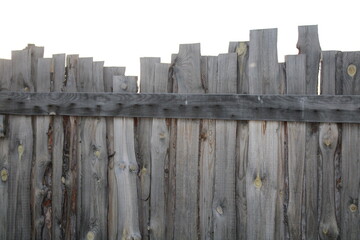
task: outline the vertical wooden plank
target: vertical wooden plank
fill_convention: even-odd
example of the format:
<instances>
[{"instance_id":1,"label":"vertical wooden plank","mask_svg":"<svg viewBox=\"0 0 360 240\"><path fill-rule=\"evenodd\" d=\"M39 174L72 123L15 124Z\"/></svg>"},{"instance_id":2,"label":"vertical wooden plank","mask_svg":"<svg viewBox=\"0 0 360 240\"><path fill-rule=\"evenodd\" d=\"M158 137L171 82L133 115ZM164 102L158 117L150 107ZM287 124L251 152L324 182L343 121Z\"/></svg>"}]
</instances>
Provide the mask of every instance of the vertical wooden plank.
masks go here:
<instances>
[{"instance_id":1,"label":"vertical wooden plank","mask_svg":"<svg viewBox=\"0 0 360 240\"><path fill-rule=\"evenodd\" d=\"M305 152L306 124L299 122L287 122L287 142L288 152L287 150L288 158L288 184L289 188L288 193L287 220L288 219L290 239L302 239L302 228L303 194L304 196L303 187L304 176L305 156ZM287 94L305 94L306 88L306 57L303 53L299 55L286 56L286 66L287 88Z\"/></svg>"},{"instance_id":2,"label":"vertical wooden plank","mask_svg":"<svg viewBox=\"0 0 360 240\"><path fill-rule=\"evenodd\" d=\"M318 220L319 216L318 205L318 172L319 127L319 124L315 123L308 123L306 132L305 175L305 214L306 218L304 222L304 231L306 239L315 239L318 235ZM321 50L318 37L318 30L317 26L300 26L298 30L299 32L297 47L300 54L306 54L306 94L316 95L318 92L318 79Z\"/></svg>"},{"instance_id":3,"label":"vertical wooden plank","mask_svg":"<svg viewBox=\"0 0 360 240\"><path fill-rule=\"evenodd\" d=\"M281 226L276 225L276 217L281 214L282 209L279 209L277 202L281 195L279 191L281 183L278 182L278 167L279 159L283 158L283 124L278 122L259 122L249 121L249 139L248 166L246 175L247 223L247 239L280 239L281 236L275 236L282 233L278 230ZM282 88L279 76L279 65L277 59L277 29L269 29L267 30L255 30L250 32L249 61L249 90L250 94L274 94L279 93Z\"/></svg>"},{"instance_id":4,"label":"vertical wooden plank","mask_svg":"<svg viewBox=\"0 0 360 240\"><path fill-rule=\"evenodd\" d=\"M76 117L64 117L64 163L65 189L64 208L66 224L65 229L65 239L74 240L78 238L76 230L77 208L77 200L78 172L78 135L77 136L78 128L77 124L78 118ZM66 72L66 83L65 92L77 92L76 84L78 76L78 63L79 55L67 55Z\"/></svg>"},{"instance_id":5,"label":"vertical wooden plank","mask_svg":"<svg viewBox=\"0 0 360 240\"><path fill-rule=\"evenodd\" d=\"M236 121L232 121L216 120L216 124L215 171L214 197L213 204L214 230L214 239L236 239L236 220L235 197L235 181L236 137ZM237 53L230 53L228 54L221 54L218 58L218 72L217 93L237 93Z\"/></svg>"},{"instance_id":6,"label":"vertical wooden plank","mask_svg":"<svg viewBox=\"0 0 360 240\"><path fill-rule=\"evenodd\" d=\"M319 235L321 239L337 239L339 235L339 229L337 221L336 206L336 196L340 194L336 187L336 183L338 180L336 174L336 168L339 164L339 153L340 149L338 141L339 135L339 130L337 124L321 123L319 133L320 157L322 170L320 202L321 212L319 230ZM336 64L338 52L336 51L328 51L322 52L321 73L321 94L326 95L336 95Z\"/></svg>"},{"instance_id":7,"label":"vertical wooden plank","mask_svg":"<svg viewBox=\"0 0 360 240\"><path fill-rule=\"evenodd\" d=\"M52 125L50 130L51 134L50 144L52 156L51 155L52 163L52 209L52 239L62 239L64 235L64 229L66 222L63 217L64 211L63 203L64 205L64 188L65 178L63 178L63 160L64 156L63 152L64 146L64 139L63 116L54 116L52 120ZM54 54L52 61L52 92L62 92L64 87L65 77L65 54Z\"/></svg>"},{"instance_id":8,"label":"vertical wooden plank","mask_svg":"<svg viewBox=\"0 0 360 240\"><path fill-rule=\"evenodd\" d=\"M199 140L200 120L191 120L179 119L177 122L176 177L175 216L174 239L198 239L198 188ZM178 93L203 93L204 91L201 79L200 64L200 44L184 44L180 46L179 53L175 61L173 69L175 78L178 83Z\"/></svg>"},{"instance_id":9,"label":"vertical wooden plank","mask_svg":"<svg viewBox=\"0 0 360 240\"><path fill-rule=\"evenodd\" d=\"M139 177L139 190L138 194L139 198L139 209L140 231L143 239L149 239L149 233L148 229L150 225L149 226L150 208L150 197L151 175L151 149L150 145L151 141L152 118L141 118L138 123L137 132L137 138L138 142L137 149L137 159L139 166L140 170ZM155 63L160 63L160 58L151 58L148 57L140 59L140 93L153 93L154 91Z\"/></svg>"},{"instance_id":10,"label":"vertical wooden plank","mask_svg":"<svg viewBox=\"0 0 360 240\"><path fill-rule=\"evenodd\" d=\"M177 119L169 119L170 129L170 139L169 160L165 167L168 171L166 185L166 219L167 225L165 231L166 239L173 239L174 237L175 210L175 206L176 178L176 149L177 127ZM168 87L168 92L177 92L178 90L176 80L174 74L174 70L175 60L178 54L171 54L171 65L169 70Z\"/></svg>"},{"instance_id":11,"label":"vertical wooden plank","mask_svg":"<svg viewBox=\"0 0 360 240\"><path fill-rule=\"evenodd\" d=\"M9 143L6 120L7 116L2 116L0 119L0 124L2 124L0 131L0 172L1 176L0 189L0 239L7 239L8 220L9 196L9 181L8 181L10 165L9 158ZM8 91L10 88L10 83L12 75L12 64L11 60L0 59L0 91Z\"/></svg>"},{"instance_id":12,"label":"vertical wooden plank","mask_svg":"<svg viewBox=\"0 0 360 240\"><path fill-rule=\"evenodd\" d=\"M10 164L9 169L9 191L8 222L8 239L29 239L31 235L31 194L30 190L31 182L31 166L33 155L33 134L31 117L13 116L9 116L9 160ZM34 47L30 47L24 50L12 52L12 78L10 90L15 91L34 91L35 70L32 66L36 66L38 57L43 53L43 48Z\"/></svg>"},{"instance_id":13,"label":"vertical wooden plank","mask_svg":"<svg viewBox=\"0 0 360 240\"><path fill-rule=\"evenodd\" d=\"M137 180L138 166L135 155L134 130L134 119L130 118L124 118L114 117L114 148L115 152L114 159L114 166L117 185L118 198L117 200L118 206L117 211L118 221L118 234L117 239L141 239L139 227L139 222L137 190ZM114 92L137 92L137 77L115 76L113 84Z\"/></svg>"},{"instance_id":14,"label":"vertical wooden plank","mask_svg":"<svg viewBox=\"0 0 360 240\"><path fill-rule=\"evenodd\" d=\"M247 215L246 192L246 173L247 169L249 136L248 121L238 121L237 130L236 163L236 210L237 212L236 217L236 221L237 239L247 239L247 235L246 231L247 227ZM229 52L233 52L237 53L238 57L237 78L237 93L242 94L249 94L248 62L249 58L249 42L234 42L229 44Z\"/></svg>"},{"instance_id":15,"label":"vertical wooden plank","mask_svg":"<svg viewBox=\"0 0 360 240\"><path fill-rule=\"evenodd\" d=\"M166 239L165 232L166 223L165 212L166 212L165 205L165 165L168 160L169 142L169 129L166 122L166 119L153 119L152 123L151 150L151 178L150 219L150 239ZM154 92L157 93L166 93L168 86L168 76L170 64L155 63Z\"/></svg>"},{"instance_id":16,"label":"vertical wooden plank","mask_svg":"<svg viewBox=\"0 0 360 240\"><path fill-rule=\"evenodd\" d=\"M51 206L51 181L52 176L51 165L51 145L49 145L50 135L50 116L38 116L34 118L34 146L35 144L34 161L32 171L31 193L32 199L32 221L34 225L32 231L32 239L51 239L51 217L52 213ZM35 92L50 92L51 72L51 67L52 59L39 59L37 67L35 85Z\"/></svg>"},{"instance_id":17,"label":"vertical wooden plank","mask_svg":"<svg viewBox=\"0 0 360 240\"><path fill-rule=\"evenodd\" d=\"M341 196L340 200L341 218L340 235L341 239L357 239L360 234L359 221L360 223L359 205L360 191L359 187L360 177L360 165L359 156L360 154L358 144L360 140L360 124L343 124L342 129L341 169ZM360 67L360 52L343 52L341 64L342 63L340 76L342 83L343 95L356 95L360 94L360 75L357 71Z\"/></svg>"},{"instance_id":18,"label":"vertical wooden plank","mask_svg":"<svg viewBox=\"0 0 360 240\"><path fill-rule=\"evenodd\" d=\"M79 164L78 209L79 238L84 239L93 239L98 238L103 239L107 239L107 211L108 207L107 190L107 164L108 160L106 142L106 123L105 118L92 118L88 117L81 120L80 141L81 158ZM103 71L103 62L97 62L93 63L92 58L79 58L79 81L80 91L87 92L104 92Z\"/></svg>"},{"instance_id":19,"label":"vertical wooden plank","mask_svg":"<svg viewBox=\"0 0 360 240\"><path fill-rule=\"evenodd\" d=\"M215 143L216 129L215 120L207 119L201 121L200 132L200 150L199 169L200 173L199 186L199 223L200 239L214 239L213 212L214 182L215 178ZM218 79L218 57L211 56L201 57L201 64L202 80L204 87L206 93L216 93L216 87Z\"/></svg>"},{"instance_id":20,"label":"vertical wooden plank","mask_svg":"<svg viewBox=\"0 0 360 240\"><path fill-rule=\"evenodd\" d=\"M108 222L108 239L116 239L117 233L117 192L115 175L114 168L114 161L113 157L115 153L114 150L114 135L113 137L114 132L113 119L108 117L106 121L107 146L109 159L108 170L108 177L109 193L108 195L109 199ZM113 76L124 76L125 72L125 67L104 67L103 71L104 73L104 88L105 92L113 92Z\"/></svg>"}]
</instances>

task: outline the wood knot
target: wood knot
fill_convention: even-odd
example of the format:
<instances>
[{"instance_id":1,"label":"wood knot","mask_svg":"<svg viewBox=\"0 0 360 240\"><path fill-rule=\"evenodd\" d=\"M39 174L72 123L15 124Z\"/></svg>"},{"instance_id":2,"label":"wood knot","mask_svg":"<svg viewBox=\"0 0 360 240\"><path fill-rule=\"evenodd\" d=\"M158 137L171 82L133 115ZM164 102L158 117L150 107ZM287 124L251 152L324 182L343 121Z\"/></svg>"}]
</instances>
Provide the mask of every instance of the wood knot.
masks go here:
<instances>
[{"instance_id":1,"label":"wood knot","mask_svg":"<svg viewBox=\"0 0 360 240\"><path fill-rule=\"evenodd\" d=\"M4 168L1 170L1 180L4 182L6 182L8 178L8 170Z\"/></svg>"},{"instance_id":2,"label":"wood knot","mask_svg":"<svg viewBox=\"0 0 360 240\"><path fill-rule=\"evenodd\" d=\"M352 64L350 64L347 69L347 72L350 77L354 77L357 71L357 69L356 65Z\"/></svg>"},{"instance_id":3,"label":"wood knot","mask_svg":"<svg viewBox=\"0 0 360 240\"><path fill-rule=\"evenodd\" d=\"M262 181L260 177L258 175L254 181L254 184L256 188L260 189L262 186Z\"/></svg>"},{"instance_id":4,"label":"wood knot","mask_svg":"<svg viewBox=\"0 0 360 240\"><path fill-rule=\"evenodd\" d=\"M349 207L350 211L354 213L355 212L359 209L358 208L356 204L351 204Z\"/></svg>"},{"instance_id":5,"label":"wood knot","mask_svg":"<svg viewBox=\"0 0 360 240\"><path fill-rule=\"evenodd\" d=\"M217 212L221 215L223 215L223 208L221 206L217 206L216 209Z\"/></svg>"},{"instance_id":6,"label":"wood knot","mask_svg":"<svg viewBox=\"0 0 360 240\"><path fill-rule=\"evenodd\" d=\"M86 236L87 240L94 240L95 239L95 235L94 232L90 231L89 231Z\"/></svg>"}]
</instances>

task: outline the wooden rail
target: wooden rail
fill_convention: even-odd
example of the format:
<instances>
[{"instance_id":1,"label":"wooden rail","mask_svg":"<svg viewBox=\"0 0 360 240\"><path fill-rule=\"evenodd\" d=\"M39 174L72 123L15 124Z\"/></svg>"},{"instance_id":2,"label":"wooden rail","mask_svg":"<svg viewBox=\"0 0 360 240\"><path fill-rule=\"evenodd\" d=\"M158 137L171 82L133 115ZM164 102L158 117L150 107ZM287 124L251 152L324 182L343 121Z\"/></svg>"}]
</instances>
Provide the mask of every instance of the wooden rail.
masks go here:
<instances>
[{"instance_id":1,"label":"wooden rail","mask_svg":"<svg viewBox=\"0 0 360 240\"><path fill-rule=\"evenodd\" d=\"M55 115L78 116L108 116L131 117L178 118L203 119L248 120L296 121L301 122L325 122L360 123L360 96L352 95L257 95L231 94L183 94L111 93L55 93L0 92L0 114L23 115Z\"/></svg>"}]
</instances>

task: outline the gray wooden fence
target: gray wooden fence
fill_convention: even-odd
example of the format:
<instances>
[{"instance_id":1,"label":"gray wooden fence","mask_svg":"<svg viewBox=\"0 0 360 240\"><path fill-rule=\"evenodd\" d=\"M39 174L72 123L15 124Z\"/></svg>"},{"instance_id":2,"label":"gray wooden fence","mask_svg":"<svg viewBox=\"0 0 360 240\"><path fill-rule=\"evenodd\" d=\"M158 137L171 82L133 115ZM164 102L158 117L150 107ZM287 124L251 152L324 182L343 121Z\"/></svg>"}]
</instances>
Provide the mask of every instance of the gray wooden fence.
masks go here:
<instances>
[{"instance_id":1,"label":"gray wooden fence","mask_svg":"<svg viewBox=\"0 0 360 240\"><path fill-rule=\"evenodd\" d=\"M229 53L212 56L200 56L200 44L181 44L178 53L173 55L171 64L160 63L160 58L141 58L140 94L136 77L126 76L124 67L104 67L104 63L73 55L57 54L50 58L43 58L44 48L31 45L20 51L13 51L11 60L0 60L0 125L0 239L280 239L359 239L360 155L360 96L360 79L357 69L360 65L360 52L321 51L316 26L300 26L297 46L299 55L286 56L285 63L279 63L277 56L277 29L251 30L249 42L230 42Z\"/></svg>"}]
</instances>

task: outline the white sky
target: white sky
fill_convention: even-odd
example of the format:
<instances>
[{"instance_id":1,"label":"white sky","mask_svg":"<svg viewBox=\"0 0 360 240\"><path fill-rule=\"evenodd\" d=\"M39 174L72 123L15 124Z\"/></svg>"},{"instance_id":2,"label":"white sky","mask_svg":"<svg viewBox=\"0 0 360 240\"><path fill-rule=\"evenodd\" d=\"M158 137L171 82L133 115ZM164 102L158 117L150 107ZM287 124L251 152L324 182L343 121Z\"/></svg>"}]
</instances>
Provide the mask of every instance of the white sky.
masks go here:
<instances>
[{"instance_id":1,"label":"white sky","mask_svg":"<svg viewBox=\"0 0 360 240\"><path fill-rule=\"evenodd\" d=\"M360 50L360 27L359 3L354 0L299 0L295 1L287 0L258 1L254 0L148 0L63 0L59 1L47 0L0 0L0 58L10 58L12 50L23 49L29 42L45 48L45 58L57 53L78 54L82 57L94 57L94 61L105 61L105 66L126 66L126 75L139 75L140 57L161 57L162 62L169 62L172 53L177 53L179 44L200 42L202 55L216 55L227 52L229 41L249 41L249 31L253 29L272 28L278 28L278 43L279 61L283 61L284 55L297 54L297 30L299 25L318 25L319 31L320 43L323 50L332 50L353 51Z\"/></svg>"}]
</instances>

